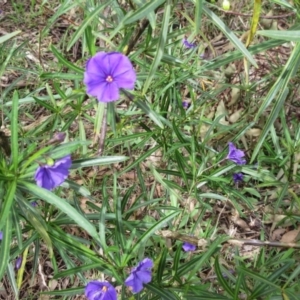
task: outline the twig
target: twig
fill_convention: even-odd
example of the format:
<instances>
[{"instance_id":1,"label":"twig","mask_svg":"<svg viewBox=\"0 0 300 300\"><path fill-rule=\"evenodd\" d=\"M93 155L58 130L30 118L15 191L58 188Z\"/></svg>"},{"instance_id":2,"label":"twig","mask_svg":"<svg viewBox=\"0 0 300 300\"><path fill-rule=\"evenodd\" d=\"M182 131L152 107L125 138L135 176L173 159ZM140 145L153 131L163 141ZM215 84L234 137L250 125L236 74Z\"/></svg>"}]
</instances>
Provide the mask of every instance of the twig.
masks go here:
<instances>
[{"instance_id":1,"label":"twig","mask_svg":"<svg viewBox=\"0 0 300 300\"><path fill-rule=\"evenodd\" d=\"M295 15L295 12L292 12L290 13L274 16L260 15L260 18L269 19L280 19L288 17ZM236 12L232 11L227 11L220 9L220 11L225 12L223 13L234 15L248 17L252 17L253 15L254 14L249 14Z\"/></svg>"},{"instance_id":2,"label":"twig","mask_svg":"<svg viewBox=\"0 0 300 300\"><path fill-rule=\"evenodd\" d=\"M142 34L149 24L149 20L148 19L144 19L140 24L140 25L135 36L129 41L128 46L126 50L125 55L128 55L132 50L135 45L141 36Z\"/></svg>"},{"instance_id":3,"label":"twig","mask_svg":"<svg viewBox=\"0 0 300 300\"><path fill-rule=\"evenodd\" d=\"M259 247L267 246L276 247L289 248L293 248L300 249L300 244L298 243L285 243L273 241L272 242L268 241L264 241L253 239L229 239L223 243L229 243L233 245L237 245L239 246L246 245L261 246ZM170 238L181 241L196 245L199 247L205 247L210 241L211 240L201 239L193 236L181 234L170 230L163 230L158 232L158 234L165 238Z\"/></svg>"}]
</instances>

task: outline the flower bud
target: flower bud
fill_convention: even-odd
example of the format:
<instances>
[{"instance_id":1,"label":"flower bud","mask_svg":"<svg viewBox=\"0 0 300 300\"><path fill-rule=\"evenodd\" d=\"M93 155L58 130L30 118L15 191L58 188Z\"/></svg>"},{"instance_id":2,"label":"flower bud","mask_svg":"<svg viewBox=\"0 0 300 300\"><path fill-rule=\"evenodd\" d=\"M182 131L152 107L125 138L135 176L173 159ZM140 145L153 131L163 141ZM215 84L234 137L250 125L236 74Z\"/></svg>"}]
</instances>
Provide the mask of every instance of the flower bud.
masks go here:
<instances>
[{"instance_id":1,"label":"flower bud","mask_svg":"<svg viewBox=\"0 0 300 300\"><path fill-rule=\"evenodd\" d=\"M22 257L21 256L17 258L15 264L15 269L18 270L20 269L22 262Z\"/></svg>"},{"instance_id":2,"label":"flower bud","mask_svg":"<svg viewBox=\"0 0 300 300\"><path fill-rule=\"evenodd\" d=\"M223 9L226 11L228 11L230 8L230 2L228 0L224 0L222 4Z\"/></svg>"}]
</instances>

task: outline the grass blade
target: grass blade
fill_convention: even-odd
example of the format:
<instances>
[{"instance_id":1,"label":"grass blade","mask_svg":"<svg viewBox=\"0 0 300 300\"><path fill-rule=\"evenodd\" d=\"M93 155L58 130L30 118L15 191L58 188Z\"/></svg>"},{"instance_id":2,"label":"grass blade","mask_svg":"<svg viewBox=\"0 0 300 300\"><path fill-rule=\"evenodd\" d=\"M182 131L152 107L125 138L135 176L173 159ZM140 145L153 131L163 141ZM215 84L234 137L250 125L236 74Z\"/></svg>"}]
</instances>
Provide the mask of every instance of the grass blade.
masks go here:
<instances>
[{"instance_id":1,"label":"grass blade","mask_svg":"<svg viewBox=\"0 0 300 300\"><path fill-rule=\"evenodd\" d=\"M8 266L10 255L10 249L12 230L12 219L10 211L9 214L7 218L6 217L5 226L3 232L3 238L1 242L0 255L1 258L0 263L0 280L2 279L6 270Z\"/></svg>"},{"instance_id":2,"label":"grass blade","mask_svg":"<svg viewBox=\"0 0 300 300\"><path fill-rule=\"evenodd\" d=\"M300 64L300 43L297 43L288 61L285 65L281 73L269 92L261 105L259 110L255 118L255 121L258 121L259 117L264 113L266 109L271 103L275 97L277 97L276 101L268 118L260 136L253 151L250 163L252 163L256 157L260 150L264 141L274 122L277 118L284 104L289 92L288 85L289 81L298 69Z\"/></svg>"},{"instance_id":3,"label":"grass blade","mask_svg":"<svg viewBox=\"0 0 300 300\"><path fill-rule=\"evenodd\" d=\"M168 0L166 3L164 10L164 14L162 23L162 27L159 39L158 46L158 50L157 50L147 78L144 84L143 90L142 92L143 96L147 91L151 83L154 76L163 56L165 45L166 43L170 17L171 11L171 7L172 1Z\"/></svg>"},{"instance_id":4,"label":"grass blade","mask_svg":"<svg viewBox=\"0 0 300 300\"><path fill-rule=\"evenodd\" d=\"M94 226L81 214L75 210L75 208L65 201L47 190L37 186L34 184L24 181L20 181L20 185L28 192L42 199L50 204L55 206L67 215L73 220L74 220L77 225L81 227L88 232L88 234L97 240L99 240L98 234Z\"/></svg>"},{"instance_id":5,"label":"grass blade","mask_svg":"<svg viewBox=\"0 0 300 300\"><path fill-rule=\"evenodd\" d=\"M18 150L18 98L18 94L16 90L13 95L13 99L12 101L13 103L11 117L11 143L12 159L12 163L13 171L16 172L18 167L18 157L19 159Z\"/></svg>"},{"instance_id":6,"label":"grass blade","mask_svg":"<svg viewBox=\"0 0 300 300\"><path fill-rule=\"evenodd\" d=\"M98 17L99 13L106 7L109 6L112 1L109 1L99 6L92 11L89 16L87 16L79 27L74 34L69 43L67 47L67 51L69 51L71 48L76 42L80 37L82 34L83 36L86 29L94 19Z\"/></svg>"},{"instance_id":7,"label":"grass blade","mask_svg":"<svg viewBox=\"0 0 300 300\"><path fill-rule=\"evenodd\" d=\"M146 4L138 9L133 13L129 15L123 20L123 24L126 25L130 24L143 18L148 17L151 12L152 12L166 1L164 0L153 0L151 1L150 1Z\"/></svg>"},{"instance_id":8,"label":"grass blade","mask_svg":"<svg viewBox=\"0 0 300 300\"><path fill-rule=\"evenodd\" d=\"M163 218L155 224L146 232L141 236L132 248L130 252L130 254L127 258L127 260L134 254L136 253L139 247L141 247L141 245L145 244L148 239L153 235L155 234L155 232L164 226L173 219L180 213L180 211L176 211Z\"/></svg>"},{"instance_id":9,"label":"grass blade","mask_svg":"<svg viewBox=\"0 0 300 300\"><path fill-rule=\"evenodd\" d=\"M209 9L205 6L203 6L203 10L205 13L212 21L223 33L238 50L248 59L250 63L256 67L258 67L257 64L254 59L250 53L243 44L230 29L226 26L222 20Z\"/></svg>"}]
</instances>

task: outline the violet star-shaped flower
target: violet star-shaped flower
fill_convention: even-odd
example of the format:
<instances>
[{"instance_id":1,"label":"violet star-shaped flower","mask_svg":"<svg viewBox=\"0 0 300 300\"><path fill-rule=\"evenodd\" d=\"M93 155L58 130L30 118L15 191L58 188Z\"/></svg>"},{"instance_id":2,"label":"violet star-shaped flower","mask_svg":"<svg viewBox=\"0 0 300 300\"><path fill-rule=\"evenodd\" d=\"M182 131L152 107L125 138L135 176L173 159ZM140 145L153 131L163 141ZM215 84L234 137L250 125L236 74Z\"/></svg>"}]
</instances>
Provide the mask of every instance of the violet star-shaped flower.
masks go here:
<instances>
[{"instance_id":1,"label":"violet star-shaped flower","mask_svg":"<svg viewBox=\"0 0 300 300\"><path fill-rule=\"evenodd\" d=\"M185 252L194 251L196 250L196 246L187 242L183 243L182 247Z\"/></svg>"},{"instance_id":2,"label":"violet star-shaped flower","mask_svg":"<svg viewBox=\"0 0 300 300\"><path fill-rule=\"evenodd\" d=\"M243 181L244 176L243 173L234 173L233 175L233 179L235 183L237 183Z\"/></svg>"},{"instance_id":3,"label":"violet star-shaped flower","mask_svg":"<svg viewBox=\"0 0 300 300\"><path fill-rule=\"evenodd\" d=\"M88 300L117 300L117 293L114 287L108 282L90 281L85 288L85 296L86 296Z\"/></svg>"},{"instance_id":4,"label":"violet star-shaped flower","mask_svg":"<svg viewBox=\"0 0 300 300\"><path fill-rule=\"evenodd\" d=\"M247 162L246 161L243 157L245 156L245 153L241 150L237 149L233 143L231 141L229 144L229 152L227 156L227 160L228 159L239 165L243 165Z\"/></svg>"},{"instance_id":5,"label":"violet star-shaped flower","mask_svg":"<svg viewBox=\"0 0 300 300\"><path fill-rule=\"evenodd\" d=\"M192 49L192 48L196 47L196 43L192 43L188 42L188 41L185 37L182 41L183 45L188 49Z\"/></svg>"},{"instance_id":6,"label":"violet star-shaped flower","mask_svg":"<svg viewBox=\"0 0 300 300\"><path fill-rule=\"evenodd\" d=\"M51 190L58 186L62 184L68 176L69 174L69 167L70 169L72 163L70 154L58 160L52 165L42 165L38 167L35 174L35 178L37 185L44 188L48 190Z\"/></svg>"},{"instance_id":7,"label":"violet star-shaped flower","mask_svg":"<svg viewBox=\"0 0 300 300\"><path fill-rule=\"evenodd\" d=\"M86 69L84 75L84 83L87 88L87 93L97 98L99 102L110 102L118 100L120 96L119 91L121 88L128 89L134 89L136 78L136 74L130 61L125 55L117 52L112 52L108 53L104 52L98 52L96 55L89 59L86 65Z\"/></svg>"},{"instance_id":8,"label":"violet star-shaped flower","mask_svg":"<svg viewBox=\"0 0 300 300\"><path fill-rule=\"evenodd\" d=\"M4 239L3 238L3 233L4 232L0 231L0 240Z\"/></svg>"},{"instance_id":9,"label":"violet star-shaped flower","mask_svg":"<svg viewBox=\"0 0 300 300\"><path fill-rule=\"evenodd\" d=\"M136 293L140 292L143 288L143 284L151 282L152 276L151 269L153 266L153 262L150 258L145 258L139 263L137 267L133 268L130 275L129 276L125 281L125 285L128 286L132 287L132 293Z\"/></svg>"}]
</instances>

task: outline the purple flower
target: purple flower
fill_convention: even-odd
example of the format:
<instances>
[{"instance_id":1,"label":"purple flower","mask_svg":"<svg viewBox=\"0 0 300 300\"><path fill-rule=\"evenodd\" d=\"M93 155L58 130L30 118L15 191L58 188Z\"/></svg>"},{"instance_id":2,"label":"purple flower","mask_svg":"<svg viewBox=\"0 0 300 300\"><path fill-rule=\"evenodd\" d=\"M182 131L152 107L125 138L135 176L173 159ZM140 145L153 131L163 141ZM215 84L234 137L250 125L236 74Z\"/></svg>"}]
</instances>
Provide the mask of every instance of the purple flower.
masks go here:
<instances>
[{"instance_id":1,"label":"purple flower","mask_svg":"<svg viewBox=\"0 0 300 300\"><path fill-rule=\"evenodd\" d=\"M243 181L244 176L243 173L234 173L233 175L233 179L235 183L237 183L241 181Z\"/></svg>"},{"instance_id":2,"label":"purple flower","mask_svg":"<svg viewBox=\"0 0 300 300\"><path fill-rule=\"evenodd\" d=\"M0 240L4 239L3 238L3 233L4 232L0 231Z\"/></svg>"},{"instance_id":3,"label":"purple flower","mask_svg":"<svg viewBox=\"0 0 300 300\"><path fill-rule=\"evenodd\" d=\"M18 270L20 269L22 262L22 257L21 256L17 258L15 264L15 269Z\"/></svg>"},{"instance_id":4,"label":"purple flower","mask_svg":"<svg viewBox=\"0 0 300 300\"><path fill-rule=\"evenodd\" d=\"M188 42L188 41L185 37L182 41L183 45L188 49L190 49L196 47L196 43L192 43Z\"/></svg>"},{"instance_id":5,"label":"purple flower","mask_svg":"<svg viewBox=\"0 0 300 300\"><path fill-rule=\"evenodd\" d=\"M196 250L196 246L187 242L185 242L182 247L185 252L194 251Z\"/></svg>"},{"instance_id":6,"label":"purple flower","mask_svg":"<svg viewBox=\"0 0 300 300\"><path fill-rule=\"evenodd\" d=\"M150 282L152 277L151 270L150 270L153 266L153 262L150 258L146 258L140 262L137 267L133 268L130 275L129 276L125 281L125 285L127 286L131 286L133 291L131 292L136 293L140 292L143 288L143 284L145 283L149 283Z\"/></svg>"},{"instance_id":7,"label":"purple flower","mask_svg":"<svg viewBox=\"0 0 300 300\"><path fill-rule=\"evenodd\" d=\"M246 160L242 158L246 155L245 154L242 150L237 149L231 141L229 144L229 152L227 156L227 160L228 159L239 165L242 165L246 163Z\"/></svg>"},{"instance_id":8,"label":"purple flower","mask_svg":"<svg viewBox=\"0 0 300 300\"><path fill-rule=\"evenodd\" d=\"M68 176L69 172L69 168L70 168L72 163L70 154L56 161L54 164L50 165L42 165L38 167L35 174L35 178L37 185L46 189L51 190L58 186L62 184Z\"/></svg>"},{"instance_id":9,"label":"purple flower","mask_svg":"<svg viewBox=\"0 0 300 300\"><path fill-rule=\"evenodd\" d=\"M35 201L34 201L30 203L32 207L34 207L38 206L38 203Z\"/></svg>"},{"instance_id":10,"label":"purple flower","mask_svg":"<svg viewBox=\"0 0 300 300\"><path fill-rule=\"evenodd\" d=\"M59 142L63 142L65 140L66 134L65 132L58 132L54 134L53 139Z\"/></svg>"},{"instance_id":11,"label":"purple flower","mask_svg":"<svg viewBox=\"0 0 300 300\"><path fill-rule=\"evenodd\" d=\"M98 52L96 55L89 59L86 65L86 70L84 74L84 83L87 88L87 93L97 98L99 102L109 102L118 100L120 96L118 91L122 88L129 89L134 89L136 78L136 74L130 61L126 56L120 53L116 52L104 53L106 52Z\"/></svg>"},{"instance_id":12,"label":"purple flower","mask_svg":"<svg viewBox=\"0 0 300 300\"><path fill-rule=\"evenodd\" d=\"M184 101L183 100L182 105L184 109L188 109L190 105L190 103L186 101Z\"/></svg>"},{"instance_id":13,"label":"purple flower","mask_svg":"<svg viewBox=\"0 0 300 300\"><path fill-rule=\"evenodd\" d=\"M108 282L90 281L85 288L85 294L88 300L117 300L117 293L114 287Z\"/></svg>"}]
</instances>

